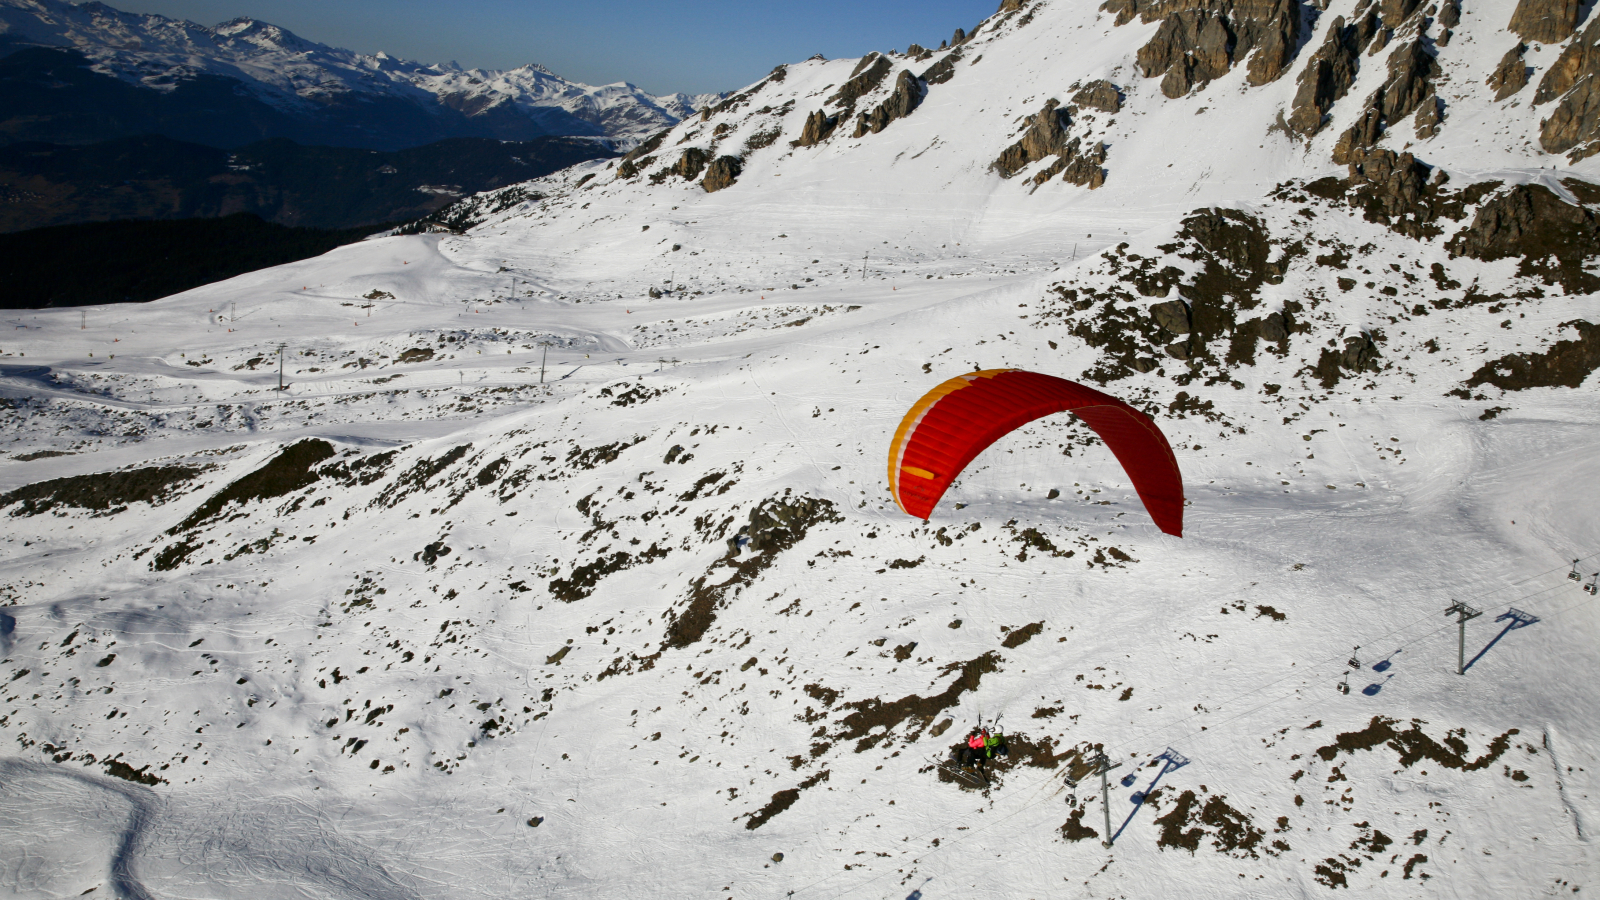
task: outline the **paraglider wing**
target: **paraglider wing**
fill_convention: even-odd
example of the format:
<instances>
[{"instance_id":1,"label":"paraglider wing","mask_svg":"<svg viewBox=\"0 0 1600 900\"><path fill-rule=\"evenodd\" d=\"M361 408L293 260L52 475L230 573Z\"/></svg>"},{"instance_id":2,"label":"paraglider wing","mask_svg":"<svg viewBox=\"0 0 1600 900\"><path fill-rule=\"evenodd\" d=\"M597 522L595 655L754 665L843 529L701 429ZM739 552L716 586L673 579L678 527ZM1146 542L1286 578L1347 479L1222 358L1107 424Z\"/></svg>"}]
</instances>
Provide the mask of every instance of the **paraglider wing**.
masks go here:
<instances>
[{"instance_id":1,"label":"paraglider wing","mask_svg":"<svg viewBox=\"0 0 1600 900\"><path fill-rule=\"evenodd\" d=\"M1012 369L993 369L958 376L935 387L909 410L891 441L888 470L891 492L902 511L926 520L950 484L975 457L1001 437L1031 421L1057 412L1072 411L1095 431L1123 466L1150 515L1163 532L1181 537L1184 498L1180 471L1166 438L1147 415L1115 397L1055 376Z\"/></svg>"}]
</instances>

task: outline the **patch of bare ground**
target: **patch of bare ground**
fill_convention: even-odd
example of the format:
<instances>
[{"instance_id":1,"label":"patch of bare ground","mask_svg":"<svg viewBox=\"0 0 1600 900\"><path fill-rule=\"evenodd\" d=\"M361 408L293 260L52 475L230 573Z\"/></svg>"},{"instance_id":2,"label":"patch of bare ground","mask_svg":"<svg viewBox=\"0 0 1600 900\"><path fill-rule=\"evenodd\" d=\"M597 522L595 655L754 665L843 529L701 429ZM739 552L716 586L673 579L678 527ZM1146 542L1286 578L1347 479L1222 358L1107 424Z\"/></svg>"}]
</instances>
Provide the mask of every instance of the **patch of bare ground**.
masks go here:
<instances>
[{"instance_id":1,"label":"patch of bare ground","mask_svg":"<svg viewBox=\"0 0 1600 900\"><path fill-rule=\"evenodd\" d=\"M1413 719L1409 728L1398 731L1396 720L1375 715L1367 727L1359 731L1340 733L1333 744L1321 747L1315 752L1325 761L1331 762L1341 753L1352 754L1386 745L1398 753L1400 765L1407 768L1424 759L1446 767L1466 771L1476 771L1490 766L1510 748L1510 737L1520 732L1514 728L1493 739L1483 753L1474 758L1467 758L1470 748L1464 739L1465 729L1449 731L1441 742L1422 731L1423 720Z\"/></svg>"},{"instance_id":2,"label":"patch of bare ground","mask_svg":"<svg viewBox=\"0 0 1600 900\"><path fill-rule=\"evenodd\" d=\"M799 799L803 791L829 779L831 771L824 769L804 780L796 787L782 790L774 793L770 801L760 809L750 814L744 826L749 830L756 830L774 817L792 807Z\"/></svg>"},{"instance_id":3,"label":"patch of bare ground","mask_svg":"<svg viewBox=\"0 0 1600 900\"><path fill-rule=\"evenodd\" d=\"M0 507L19 504L10 514L14 516L30 516L48 512L58 507L70 507L90 510L98 514L110 515L125 510L128 504L138 502L159 505L171 497L179 487L202 472L204 468L197 466L174 465L91 474L55 479L28 485L0 496Z\"/></svg>"}]
</instances>

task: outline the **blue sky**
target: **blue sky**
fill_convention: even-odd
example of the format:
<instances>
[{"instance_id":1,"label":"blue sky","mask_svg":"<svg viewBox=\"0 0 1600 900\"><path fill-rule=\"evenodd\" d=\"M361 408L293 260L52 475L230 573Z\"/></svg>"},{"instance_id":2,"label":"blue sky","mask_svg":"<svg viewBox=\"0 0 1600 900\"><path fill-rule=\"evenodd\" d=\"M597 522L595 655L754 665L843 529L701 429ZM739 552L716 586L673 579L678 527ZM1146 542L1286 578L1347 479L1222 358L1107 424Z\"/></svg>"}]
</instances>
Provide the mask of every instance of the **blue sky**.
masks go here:
<instances>
[{"instance_id":1,"label":"blue sky","mask_svg":"<svg viewBox=\"0 0 1600 900\"><path fill-rule=\"evenodd\" d=\"M871 50L903 49L912 42L935 47L958 27L969 29L996 10L999 0L808 0L804 2L694 0L672 3L613 0L550 3L545 0L109 0L115 8L188 19L210 26L242 15L279 25L305 38L366 53L380 51L425 62L457 61L468 67L509 68L535 61L570 79L597 85L626 80L654 93L726 91L759 79L778 63L797 61L819 52L831 58L862 55Z\"/></svg>"}]
</instances>

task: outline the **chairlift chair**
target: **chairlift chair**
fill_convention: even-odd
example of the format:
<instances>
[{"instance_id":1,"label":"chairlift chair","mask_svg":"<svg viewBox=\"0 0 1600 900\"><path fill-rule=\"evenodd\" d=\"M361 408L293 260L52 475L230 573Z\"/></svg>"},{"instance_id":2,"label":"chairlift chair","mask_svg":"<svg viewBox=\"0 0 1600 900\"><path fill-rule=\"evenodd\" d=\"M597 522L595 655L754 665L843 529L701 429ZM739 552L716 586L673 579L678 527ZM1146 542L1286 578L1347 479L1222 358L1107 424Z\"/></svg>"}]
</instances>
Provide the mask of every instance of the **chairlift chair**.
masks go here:
<instances>
[{"instance_id":1,"label":"chairlift chair","mask_svg":"<svg viewBox=\"0 0 1600 900\"><path fill-rule=\"evenodd\" d=\"M1582 581L1582 576L1578 569L1579 559L1574 559L1572 563L1572 567L1567 576L1570 580L1577 581Z\"/></svg>"}]
</instances>

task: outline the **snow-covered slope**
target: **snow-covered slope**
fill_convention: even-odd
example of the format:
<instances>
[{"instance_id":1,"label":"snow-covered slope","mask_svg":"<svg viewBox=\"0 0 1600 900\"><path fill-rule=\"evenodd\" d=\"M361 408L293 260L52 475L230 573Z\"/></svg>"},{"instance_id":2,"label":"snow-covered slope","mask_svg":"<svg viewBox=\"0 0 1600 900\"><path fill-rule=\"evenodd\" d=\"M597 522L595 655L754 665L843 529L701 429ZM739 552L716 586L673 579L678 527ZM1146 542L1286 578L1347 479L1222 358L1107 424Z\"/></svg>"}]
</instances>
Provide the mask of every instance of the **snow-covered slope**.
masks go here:
<instances>
[{"instance_id":1,"label":"snow-covered slope","mask_svg":"<svg viewBox=\"0 0 1600 900\"><path fill-rule=\"evenodd\" d=\"M138 307L16 315L5 341L0 730L9 738L0 789L0 881L13 895L260 896L1314 897L1344 888L1377 896L1566 896L1590 887L1596 868L1596 599L1567 573L1600 570L1596 163L1543 152L1538 109L1482 83L1509 43L1510 3L1467 5L1437 58L1445 118L1428 140L1373 99L1390 57L1361 45L1360 72L1310 140L1289 131L1300 76L1337 18L1360 21L1354 0L1303 8L1279 76L1242 53L1202 86L1133 68L1185 6L1141 25L1070 2L1009 3L953 52L792 64L612 165L596 162L458 204L433 233L378 239ZM980 455L925 525L895 510L884 482L888 441L908 406L945 377L1007 365L1088 381L1151 412L1174 445L1189 501L1183 539L1159 533L1106 448L1067 416L1037 420ZM968 726L1000 721L1013 749L986 788L939 764ZM1436 9L1396 5L1390 53ZM1351 166L1331 162L1336 143L1374 108L1371 121ZM1104 810L1088 762L1098 748L1118 763ZM1452 600L1475 606L1459 676ZM1266 48L1274 32L1210 10Z\"/></svg>"},{"instance_id":2,"label":"snow-covered slope","mask_svg":"<svg viewBox=\"0 0 1600 900\"><path fill-rule=\"evenodd\" d=\"M692 115L701 106L719 101L719 95L651 95L626 82L597 87L570 82L535 64L504 72L464 69L454 63L426 65L379 54L369 56L309 41L271 24L242 17L211 28L157 15L125 13L98 2L74 4L57 0L5 0L0 3L0 35L7 43L73 48L89 58L97 71L152 90L168 91L203 74L236 80L255 96L287 113L302 113L363 96L396 99L454 110L487 129L513 140L537 134L603 135L620 138L640 137Z\"/></svg>"}]
</instances>

